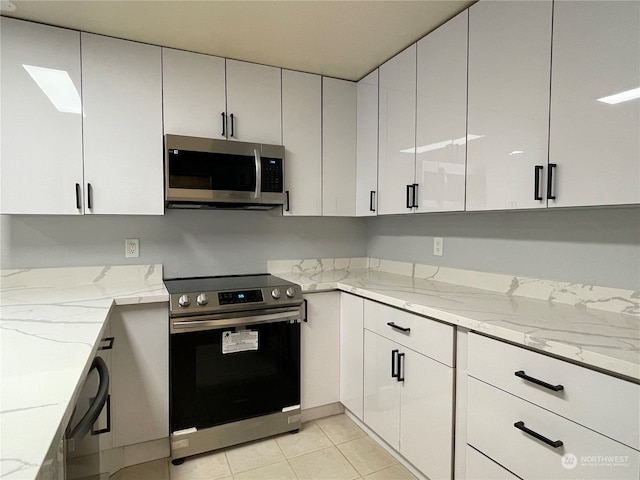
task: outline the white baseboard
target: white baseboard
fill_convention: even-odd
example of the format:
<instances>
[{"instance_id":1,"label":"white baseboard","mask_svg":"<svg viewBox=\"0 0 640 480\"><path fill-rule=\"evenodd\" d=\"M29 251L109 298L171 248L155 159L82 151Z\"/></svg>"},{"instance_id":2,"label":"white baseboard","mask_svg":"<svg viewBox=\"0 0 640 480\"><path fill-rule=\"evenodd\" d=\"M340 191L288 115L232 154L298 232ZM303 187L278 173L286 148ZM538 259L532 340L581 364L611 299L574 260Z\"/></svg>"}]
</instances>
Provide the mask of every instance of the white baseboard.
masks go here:
<instances>
[{"instance_id":1,"label":"white baseboard","mask_svg":"<svg viewBox=\"0 0 640 480\"><path fill-rule=\"evenodd\" d=\"M302 423L338 414L343 413L345 409L343 405L339 401L334 403L320 406L303 410L302 409L301 416L301 421Z\"/></svg>"}]
</instances>

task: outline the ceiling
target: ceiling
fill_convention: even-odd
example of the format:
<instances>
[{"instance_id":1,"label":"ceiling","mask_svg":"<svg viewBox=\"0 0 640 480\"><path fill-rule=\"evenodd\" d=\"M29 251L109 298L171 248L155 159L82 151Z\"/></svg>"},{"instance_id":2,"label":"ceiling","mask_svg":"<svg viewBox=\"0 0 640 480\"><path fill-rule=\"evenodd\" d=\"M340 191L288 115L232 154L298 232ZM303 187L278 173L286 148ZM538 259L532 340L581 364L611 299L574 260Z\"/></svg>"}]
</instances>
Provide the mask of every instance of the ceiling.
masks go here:
<instances>
[{"instance_id":1,"label":"ceiling","mask_svg":"<svg viewBox=\"0 0 640 480\"><path fill-rule=\"evenodd\" d=\"M1 5L15 4L15 11L2 10L4 15L126 39L330 76L350 80L358 80L400 51L475 2L466 0L382 1L361 0L341 1L309 0L259 1L200 1L182 0L166 1L148 0L126 1L83 0L67 1L2 0Z\"/></svg>"}]
</instances>

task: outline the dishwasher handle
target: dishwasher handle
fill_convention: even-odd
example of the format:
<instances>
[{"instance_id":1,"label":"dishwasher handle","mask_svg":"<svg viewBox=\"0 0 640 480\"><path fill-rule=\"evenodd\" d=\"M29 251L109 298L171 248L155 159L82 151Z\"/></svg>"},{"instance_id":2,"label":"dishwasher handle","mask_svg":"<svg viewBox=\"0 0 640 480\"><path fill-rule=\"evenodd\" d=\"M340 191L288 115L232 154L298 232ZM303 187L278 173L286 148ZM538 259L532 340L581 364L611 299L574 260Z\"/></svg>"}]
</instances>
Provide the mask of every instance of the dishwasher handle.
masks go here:
<instances>
[{"instance_id":1,"label":"dishwasher handle","mask_svg":"<svg viewBox=\"0 0 640 480\"><path fill-rule=\"evenodd\" d=\"M106 364L101 357L95 357L89 372L97 369L100 379L98 391L94 400L86 412L73 429L67 431L66 435L69 447L69 451L75 451L75 440L79 441L87 435L91 430L93 425L97 420L104 406L107 401L109 388L109 372Z\"/></svg>"}]
</instances>

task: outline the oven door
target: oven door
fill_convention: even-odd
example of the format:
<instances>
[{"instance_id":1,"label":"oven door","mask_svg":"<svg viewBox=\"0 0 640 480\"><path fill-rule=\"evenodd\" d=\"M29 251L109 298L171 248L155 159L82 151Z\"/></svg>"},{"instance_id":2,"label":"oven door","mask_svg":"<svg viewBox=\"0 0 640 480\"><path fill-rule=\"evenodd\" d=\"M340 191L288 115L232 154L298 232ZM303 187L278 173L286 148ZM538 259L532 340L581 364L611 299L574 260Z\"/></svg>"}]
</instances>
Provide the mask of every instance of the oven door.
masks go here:
<instances>
[{"instance_id":1,"label":"oven door","mask_svg":"<svg viewBox=\"0 0 640 480\"><path fill-rule=\"evenodd\" d=\"M208 320L202 317L183 320L172 320L170 344L170 420L172 433L197 430L283 411L300 404L300 309L296 309L298 315L283 313L253 312L235 320L229 317L217 320Z\"/></svg>"}]
</instances>

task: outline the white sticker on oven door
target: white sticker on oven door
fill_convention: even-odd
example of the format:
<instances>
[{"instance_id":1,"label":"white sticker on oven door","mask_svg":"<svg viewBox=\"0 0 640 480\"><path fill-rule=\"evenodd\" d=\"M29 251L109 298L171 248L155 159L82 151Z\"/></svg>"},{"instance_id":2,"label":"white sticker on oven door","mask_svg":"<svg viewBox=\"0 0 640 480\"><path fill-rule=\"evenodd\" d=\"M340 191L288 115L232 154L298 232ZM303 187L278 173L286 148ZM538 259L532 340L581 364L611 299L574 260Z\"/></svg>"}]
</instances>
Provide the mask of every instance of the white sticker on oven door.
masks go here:
<instances>
[{"instance_id":1,"label":"white sticker on oven door","mask_svg":"<svg viewBox=\"0 0 640 480\"><path fill-rule=\"evenodd\" d=\"M222 336L222 353L226 354L247 351L258 350L258 331L243 330L238 332L230 331L223 331Z\"/></svg>"}]
</instances>

